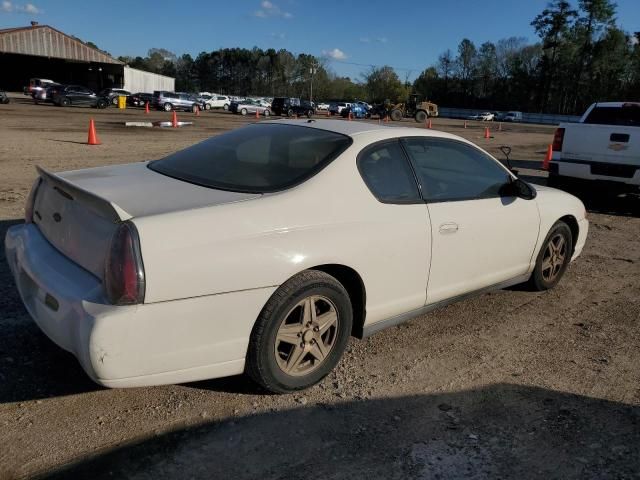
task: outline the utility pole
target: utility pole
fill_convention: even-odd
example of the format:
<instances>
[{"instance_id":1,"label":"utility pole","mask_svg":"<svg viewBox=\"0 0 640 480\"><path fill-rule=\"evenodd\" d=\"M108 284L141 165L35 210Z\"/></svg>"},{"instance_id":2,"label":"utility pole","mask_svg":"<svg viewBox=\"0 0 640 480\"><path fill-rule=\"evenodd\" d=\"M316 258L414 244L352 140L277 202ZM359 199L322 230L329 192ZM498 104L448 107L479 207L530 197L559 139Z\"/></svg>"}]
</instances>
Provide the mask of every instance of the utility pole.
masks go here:
<instances>
[{"instance_id":1,"label":"utility pole","mask_svg":"<svg viewBox=\"0 0 640 480\"><path fill-rule=\"evenodd\" d=\"M317 66L319 66L315 63L313 64L312 64L309 70L310 72L310 97L309 101L313 103L313 78L315 73L316 75L317 71Z\"/></svg>"}]
</instances>

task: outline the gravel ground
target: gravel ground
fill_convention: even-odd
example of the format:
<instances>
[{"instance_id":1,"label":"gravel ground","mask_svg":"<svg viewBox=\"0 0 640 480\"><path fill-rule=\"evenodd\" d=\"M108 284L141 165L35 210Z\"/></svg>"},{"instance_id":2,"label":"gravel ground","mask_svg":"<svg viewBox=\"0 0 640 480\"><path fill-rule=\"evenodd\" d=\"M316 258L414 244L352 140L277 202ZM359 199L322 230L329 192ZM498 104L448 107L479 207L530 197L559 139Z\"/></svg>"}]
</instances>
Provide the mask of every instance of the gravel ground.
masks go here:
<instances>
[{"instance_id":1,"label":"gravel ground","mask_svg":"<svg viewBox=\"0 0 640 480\"><path fill-rule=\"evenodd\" d=\"M17 295L2 252L0 266L0 478L257 478L294 479L311 477L331 479L568 478L640 478L640 197L593 190L577 192L588 205L591 230L585 250L553 292L531 293L514 289L492 293L445 308L362 341L353 339L340 366L319 385L303 393L285 396L265 395L243 377L150 388L106 390L90 382L74 358L51 343L30 320ZM178 115L196 124L179 130L127 129L121 124L126 120L147 120L143 112L35 106L20 98L0 110L0 233L21 220L23 205L38 165L59 170L154 159L254 119L218 112ZM474 123L464 130L461 120L434 119L433 127L465 136L497 154L499 145L512 145L512 162L528 180L544 183L544 174L537 170L554 130L547 126L507 125L490 140L482 139L482 125ZM94 117L103 146L84 145L89 117ZM151 112L152 120L168 119L167 113Z\"/></svg>"}]
</instances>

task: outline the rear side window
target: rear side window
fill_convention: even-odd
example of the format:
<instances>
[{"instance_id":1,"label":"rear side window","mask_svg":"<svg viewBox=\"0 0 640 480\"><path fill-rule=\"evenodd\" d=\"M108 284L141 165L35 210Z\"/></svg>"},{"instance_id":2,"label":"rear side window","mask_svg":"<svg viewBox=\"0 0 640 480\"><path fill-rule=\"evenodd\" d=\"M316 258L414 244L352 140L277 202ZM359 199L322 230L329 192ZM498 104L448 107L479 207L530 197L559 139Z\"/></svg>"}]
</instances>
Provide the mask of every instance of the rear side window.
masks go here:
<instances>
[{"instance_id":1,"label":"rear side window","mask_svg":"<svg viewBox=\"0 0 640 480\"><path fill-rule=\"evenodd\" d=\"M458 201L496 197L500 196L501 189L510 177L507 171L494 160L475 147L456 141L425 138L410 138L403 141L422 186L422 193L425 199L430 202Z\"/></svg>"},{"instance_id":2,"label":"rear side window","mask_svg":"<svg viewBox=\"0 0 640 480\"><path fill-rule=\"evenodd\" d=\"M317 173L353 143L350 137L323 130L301 126L272 124L255 124L216 136L191 147L149 164L149 168L160 173L182 180L207 187L234 191L263 193L283 190L301 183Z\"/></svg>"},{"instance_id":3,"label":"rear side window","mask_svg":"<svg viewBox=\"0 0 640 480\"><path fill-rule=\"evenodd\" d=\"M620 107L598 106L593 108L583 123L592 124L612 125L623 126L640 126L640 105L636 104L628 104Z\"/></svg>"},{"instance_id":4,"label":"rear side window","mask_svg":"<svg viewBox=\"0 0 640 480\"><path fill-rule=\"evenodd\" d=\"M393 141L377 144L366 148L358 155L358 168L366 184L375 197L383 203L422 203L415 178L405 154L398 141Z\"/></svg>"}]
</instances>

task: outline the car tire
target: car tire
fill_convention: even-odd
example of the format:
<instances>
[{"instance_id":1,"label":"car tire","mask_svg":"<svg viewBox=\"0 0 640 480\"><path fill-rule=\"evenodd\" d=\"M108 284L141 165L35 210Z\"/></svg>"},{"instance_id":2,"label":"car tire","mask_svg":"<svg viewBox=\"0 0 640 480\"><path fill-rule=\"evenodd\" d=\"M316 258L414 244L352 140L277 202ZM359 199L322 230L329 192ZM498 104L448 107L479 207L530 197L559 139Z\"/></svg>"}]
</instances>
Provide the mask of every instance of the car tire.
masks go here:
<instances>
[{"instance_id":1,"label":"car tire","mask_svg":"<svg viewBox=\"0 0 640 480\"><path fill-rule=\"evenodd\" d=\"M287 117L293 117L294 115L294 113L292 109L289 109L286 114Z\"/></svg>"},{"instance_id":2,"label":"car tire","mask_svg":"<svg viewBox=\"0 0 640 480\"><path fill-rule=\"evenodd\" d=\"M248 113L246 108L244 108L240 110L241 115L246 116L247 114Z\"/></svg>"},{"instance_id":3,"label":"car tire","mask_svg":"<svg viewBox=\"0 0 640 480\"><path fill-rule=\"evenodd\" d=\"M416 112L415 117L415 121L419 123L423 123L428 119L428 115L424 110L420 110Z\"/></svg>"},{"instance_id":4,"label":"car tire","mask_svg":"<svg viewBox=\"0 0 640 480\"><path fill-rule=\"evenodd\" d=\"M164 103L163 105L163 109L165 112L169 112L173 110L173 105L170 103Z\"/></svg>"},{"instance_id":5,"label":"car tire","mask_svg":"<svg viewBox=\"0 0 640 480\"><path fill-rule=\"evenodd\" d=\"M119 97L116 96L112 97L111 102L114 106L117 105L118 105L118 98Z\"/></svg>"},{"instance_id":6,"label":"car tire","mask_svg":"<svg viewBox=\"0 0 640 480\"><path fill-rule=\"evenodd\" d=\"M403 117L402 111L398 109L395 109L391 111L390 116L393 121L401 121Z\"/></svg>"},{"instance_id":7,"label":"car tire","mask_svg":"<svg viewBox=\"0 0 640 480\"><path fill-rule=\"evenodd\" d=\"M271 114L271 112L267 109L264 110L264 115L265 117L269 117Z\"/></svg>"},{"instance_id":8,"label":"car tire","mask_svg":"<svg viewBox=\"0 0 640 480\"><path fill-rule=\"evenodd\" d=\"M198 109L198 105L194 104L193 104L190 109L190 110L192 113L196 113Z\"/></svg>"},{"instance_id":9,"label":"car tire","mask_svg":"<svg viewBox=\"0 0 640 480\"><path fill-rule=\"evenodd\" d=\"M104 109L108 107L108 103L106 100L102 99L97 101L96 107L99 109Z\"/></svg>"},{"instance_id":10,"label":"car tire","mask_svg":"<svg viewBox=\"0 0 640 480\"><path fill-rule=\"evenodd\" d=\"M66 97L65 97L61 99L60 104L62 106L70 106L71 104L71 100Z\"/></svg>"},{"instance_id":11,"label":"car tire","mask_svg":"<svg viewBox=\"0 0 640 480\"><path fill-rule=\"evenodd\" d=\"M211 105L207 104L205 104L205 110L209 110L211 109Z\"/></svg>"},{"instance_id":12,"label":"car tire","mask_svg":"<svg viewBox=\"0 0 640 480\"><path fill-rule=\"evenodd\" d=\"M528 283L529 288L536 291L542 291L550 289L556 286L564 274L570 262L573 251L573 236L570 228L564 221L557 221L552 227L546 237L539 252L534 269Z\"/></svg>"},{"instance_id":13,"label":"car tire","mask_svg":"<svg viewBox=\"0 0 640 480\"><path fill-rule=\"evenodd\" d=\"M311 119L312 118L314 114L313 110L308 110L306 113L307 118Z\"/></svg>"},{"instance_id":14,"label":"car tire","mask_svg":"<svg viewBox=\"0 0 640 480\"><path fill-rule=\"evenodd\" d=\"M228 104L224 104L223 106L223 110L227 111L229 110L229 106Z\"/></svg>"},{"instance_id":15,"label":"car tire","mask_svg":"<svg viewBox=\"0 0 640 480\"><path fill-rule=\"evenodd\" d=\"M319 382L332 371L342 357L350 336L353 318L351 301L343 285L333 277L321 271L307 270L293 277L279 287L263 308L251 332L246 361L245 372L259 385L272 393L287 393L305 389Z\"/></svg>"}]
</instances>

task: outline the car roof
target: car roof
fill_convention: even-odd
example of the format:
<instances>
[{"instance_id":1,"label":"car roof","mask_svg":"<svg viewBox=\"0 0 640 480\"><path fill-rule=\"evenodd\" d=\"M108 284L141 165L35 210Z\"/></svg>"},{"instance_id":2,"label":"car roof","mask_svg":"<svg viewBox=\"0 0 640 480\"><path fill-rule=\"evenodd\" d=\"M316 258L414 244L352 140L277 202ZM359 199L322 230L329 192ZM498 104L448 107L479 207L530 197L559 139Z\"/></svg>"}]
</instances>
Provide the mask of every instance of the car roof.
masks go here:
<instances>
[{"instance_id":1,"label":"car roof","mask_svg":"<svg viewBox=\"0 0 640 480\"><path fill-rule=\"evenodd\" d=\"M412 127L406 127L399 125L386 125L367 122L340 120L316 119L299 119L297 120L282 119L259 122L262 123L285 124L321 129L352 137L369 133L384 133L383 137L391 138L405 136L426 136L465 140L458 136L436 130L430 130Z\"/></svg>"}]
</instances>

